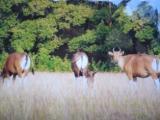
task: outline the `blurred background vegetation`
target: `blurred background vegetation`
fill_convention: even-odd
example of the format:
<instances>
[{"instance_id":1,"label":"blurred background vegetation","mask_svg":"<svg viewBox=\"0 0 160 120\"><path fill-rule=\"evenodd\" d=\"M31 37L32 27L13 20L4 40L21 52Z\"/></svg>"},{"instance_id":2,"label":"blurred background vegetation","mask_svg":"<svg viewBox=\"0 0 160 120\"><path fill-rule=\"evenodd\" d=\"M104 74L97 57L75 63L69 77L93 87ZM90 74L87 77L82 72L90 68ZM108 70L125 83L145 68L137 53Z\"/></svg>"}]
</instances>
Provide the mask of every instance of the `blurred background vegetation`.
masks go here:
<instances>
[{"instance_id":1,"label":"blurred background vegetation","mask_svg":"<svg viewBox=\"0 0 160 120\"><path fill-rule=\"evenodd\" d=\"M149 3L145 1L141 1L132 15L128 15L124 10L128 2L132 0L123 0L118 4L116 5L110 1L100 2L91 2L84 0L68 0L67 2L50 0L0 0L0 68L2 68L7 55L15 51L21 52L25 52L29 53L32 57L33 63L36 69L40 71L70 71L70 60L72 55L78 48L82 48L88 55L91 63L90 68L99 71L115 71L120 70L110 62L110 58L106 53L114 47L119 47L126 52L124 54L133 53L145 53L159 55L160 53L160 37L158 27L159 20L158 17L160 16L157 9L153 8Z\"/></svg>"}]
</instances>

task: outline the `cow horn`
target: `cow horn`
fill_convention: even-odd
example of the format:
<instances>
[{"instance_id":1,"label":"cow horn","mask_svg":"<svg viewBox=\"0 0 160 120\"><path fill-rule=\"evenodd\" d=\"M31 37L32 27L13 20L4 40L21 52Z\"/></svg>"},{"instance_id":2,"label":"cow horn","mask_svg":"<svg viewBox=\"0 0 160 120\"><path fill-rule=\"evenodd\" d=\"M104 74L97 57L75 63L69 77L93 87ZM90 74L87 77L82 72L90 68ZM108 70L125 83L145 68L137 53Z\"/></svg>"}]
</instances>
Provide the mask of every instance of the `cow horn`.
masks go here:
<instances>
[{"instance_id":1,"label":"cow horn","mask_svg":"<svg viewBox=\"0 0 160 120\"><path fill-rule=\"evenodd\" d=\"M115 48L113 48L112 51L115 52Z\"/></svg>"}]
</instances>

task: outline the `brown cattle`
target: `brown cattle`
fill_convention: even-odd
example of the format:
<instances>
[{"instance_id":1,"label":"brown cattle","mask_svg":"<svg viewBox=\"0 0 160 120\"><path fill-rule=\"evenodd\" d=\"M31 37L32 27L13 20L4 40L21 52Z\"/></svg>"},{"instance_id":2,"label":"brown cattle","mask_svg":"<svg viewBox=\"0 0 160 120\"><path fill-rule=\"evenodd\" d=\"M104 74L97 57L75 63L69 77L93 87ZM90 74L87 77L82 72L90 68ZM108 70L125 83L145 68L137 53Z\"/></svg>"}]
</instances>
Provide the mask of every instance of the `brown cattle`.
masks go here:
<instances>
[{"instance_id":1,"label":"brown cattle","mask_svg":"<svg viewBox=\"0 0 160 120\"><path fill-rule=\"evenodd\" d=\"M118 65L127 75L130 81L131 80L136 81L137 79L137 77L145 78L146 77L151 76L155 83L158 90L160 87L160 83L158 78L160 74L160 60L154 56L149 55L145 54L134 54L124 55L124 52L120 50L119 51L115 51L114 48L112 52L108 52L109 55L112 56L114 62L118 63Z\"/></svg>"},{"instance_id":2,"label":"brown cattle","mask_svg":"<svg viewBox=\"0 0 160 120\"><path fill-rule=\"evenodd\" d=\"M80 77L83 76L81 77L86 77L87 79L87 81L88 85L92 85L94 81L94 76L96 72L90 71L88 68L89 63L87 54L83 52L80 50L79 50L73 55L71 63L72 72L73 71L76 78Z\"/></svg>"},{"instance_id":3,"label":"brown cattle","mask_svg":"<svg viewBox=\"0 0 160 120\"><path fill-rule=\"evenodd\" d=\"M28 74L31 64L31 60L28 54L26 53L20 53L17 52L10 54L7 58L2 71L1 75L3 79L4 82L4 78L8 77L13 76L13 80L15 80L17 75L20 77L26 76ZM32 72L34 75L34 71L32 68Z\"/></svg>"}]
</instances>

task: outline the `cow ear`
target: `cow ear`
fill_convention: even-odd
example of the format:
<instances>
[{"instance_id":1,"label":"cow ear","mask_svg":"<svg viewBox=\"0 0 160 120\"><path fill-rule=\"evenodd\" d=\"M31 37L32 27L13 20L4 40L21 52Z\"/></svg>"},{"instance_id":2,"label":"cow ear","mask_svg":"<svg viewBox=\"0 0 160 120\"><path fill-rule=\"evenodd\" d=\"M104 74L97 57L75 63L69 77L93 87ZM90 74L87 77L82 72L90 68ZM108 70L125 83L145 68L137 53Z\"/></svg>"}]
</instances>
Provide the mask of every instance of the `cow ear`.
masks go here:
<instances>
[{"instance_id":1,"label":"cow ear","mask_svg":"<svg viewBox=\"0 0 160 120\"><path fill-rule=\"evenodd\" d=\"M113 56L113 52L110 52L109 50L108 55Z\"/></svg>"}]
</instances>

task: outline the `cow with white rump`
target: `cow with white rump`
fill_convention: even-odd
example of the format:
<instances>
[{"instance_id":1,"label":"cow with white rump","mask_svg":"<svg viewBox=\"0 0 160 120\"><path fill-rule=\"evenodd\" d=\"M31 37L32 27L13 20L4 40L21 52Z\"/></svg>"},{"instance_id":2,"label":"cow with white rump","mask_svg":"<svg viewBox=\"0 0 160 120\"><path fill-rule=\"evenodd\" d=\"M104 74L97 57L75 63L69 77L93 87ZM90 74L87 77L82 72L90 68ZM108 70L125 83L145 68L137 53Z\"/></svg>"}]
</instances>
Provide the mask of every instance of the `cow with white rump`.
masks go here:
<instances>
[{"instance_id":1,"label":"cow with white rump","mask_svg":"<svg viewBox=\"0 0 160 120\"><path fill-rule=\"evenodd\" d=\"M31 64L31 60L28 54L26 53L21 53L15 52L11 54L7 57L7 58L2 71L1 76L3 78L3 82L5 78L8 77L13 76L13 80L15 80L17 75L20 77L23 77L27 75L29 71ZM34 71L32 67L32 72L34 75Z\"/></svg>"},{"instance_id":2,"label":"cow with white rump","mask_svg":"<svg viewBox=\"0 0 160 120\"><path fill-rule=\"evenodd\" d=\"M110 50L108 53L113 59L114 62L118 63L118 65L127 75L129 79L133 84L137 79L137 77L145 78L146 77L151 76L155 83L157 89L160 90L160 83L159 79L160 75L160 61L157 57L145 54L132 54L124 55L124 51L121 51L121 48L119 51L115 51L114 48L112 52Z\"/></svg>"},{"instance_id":3,"label":"cow with white rump","mask_svg":"<svg viewBox=\"0 0 160 120\"><path fill-rule=\"evenodd\" d=\"M91 87L93 87L94 80L94 76L96 72L90 71L88 68L89 62L87 54L82 51L83 50L79 50L73 55L72 60L71 66L72 70L74 73L76 80L77 84L81 84L82 82L83 86L84 87L82 88L86 90L88 86Z\"/></svg>"}]
</instances>

